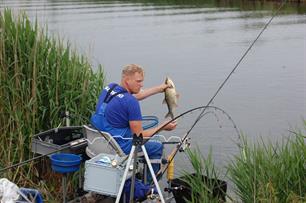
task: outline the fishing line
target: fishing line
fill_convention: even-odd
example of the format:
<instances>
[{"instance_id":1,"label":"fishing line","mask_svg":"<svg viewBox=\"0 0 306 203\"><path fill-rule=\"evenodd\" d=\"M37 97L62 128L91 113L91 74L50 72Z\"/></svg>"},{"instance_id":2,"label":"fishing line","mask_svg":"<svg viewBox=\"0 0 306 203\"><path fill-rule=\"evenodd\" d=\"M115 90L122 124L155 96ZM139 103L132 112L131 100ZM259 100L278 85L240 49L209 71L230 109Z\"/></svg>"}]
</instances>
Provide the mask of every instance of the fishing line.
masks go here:
<instances>
[{"instance_id":1,"label":"fishing line","mask_svg":"<svg viewBox=\"0 0 306 203\"><path fill-rule=\"evenodd\" d=\"M221 84L215 93L209 101L206 106L200 107L197 108L202 110L201 112L194 122L190 128L184 136L181 143L180 142L174 152L174 156L171 157L162 173L157 176L162 177L163 173L164 174L172 160L173 160L177 153L188 136L195 126L199 121L209 105L211 104L217 95L221 90L235 71L246 56L257 41L270 24L274 18L279 12L286 3L287 0L284 0L277 10L275 11L274 12L268 22L266 23L257 36L250 45L239 60L238 61L232 70ZM161 131L163 127L176 120L183 115L181 114L163 125L161 128L154 133L152 134L154 135L160 131ZM188 111L184 113L183 114L184 116Z\"/></svg>"}]
</instances>

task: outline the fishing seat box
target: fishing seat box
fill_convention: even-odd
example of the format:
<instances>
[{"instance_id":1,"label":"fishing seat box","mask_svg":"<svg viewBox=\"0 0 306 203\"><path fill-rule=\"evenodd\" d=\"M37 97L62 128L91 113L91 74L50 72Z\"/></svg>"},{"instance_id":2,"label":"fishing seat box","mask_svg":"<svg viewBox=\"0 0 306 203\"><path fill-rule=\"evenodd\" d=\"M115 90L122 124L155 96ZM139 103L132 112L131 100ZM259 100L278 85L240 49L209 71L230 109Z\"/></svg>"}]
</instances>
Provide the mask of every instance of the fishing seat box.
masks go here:
<instances>
[{"instance_id":1,"label":"fishing seat box","mask_svg":"<svg viewBox=\"0 0 306 203\"><path fill-rule=\"evenodd\" d=\"M91 159L85 162L84 185L84 191L92 191L103 195L107 195L115 197L117 196L124 172L125 168L125 164L121 165L121 163L126 159L123 157L121 157L111 154L102 153L97 155ZM116 159L117 164L118 165L114 166L110 163ZM100 161L107 159L111 161L107 163Z\"/></svg>"},{"instance_id":2,"label":"fishing seat box","mask_svg":"<svg viewBox=\"0 0 306 203\"><path fill-rule=\"evenodd\" d=\"M65 149L60 152L63 152L77 154L84 154L87 143L84 138L84 131L82 126L71 126L67 127L61 127L48 130L40 133L33 136L32 141L32 152L43 155L49 154L53 152L61 149ZM73 146L69 148L72 144Z\"/></svg>"}]
</instances>

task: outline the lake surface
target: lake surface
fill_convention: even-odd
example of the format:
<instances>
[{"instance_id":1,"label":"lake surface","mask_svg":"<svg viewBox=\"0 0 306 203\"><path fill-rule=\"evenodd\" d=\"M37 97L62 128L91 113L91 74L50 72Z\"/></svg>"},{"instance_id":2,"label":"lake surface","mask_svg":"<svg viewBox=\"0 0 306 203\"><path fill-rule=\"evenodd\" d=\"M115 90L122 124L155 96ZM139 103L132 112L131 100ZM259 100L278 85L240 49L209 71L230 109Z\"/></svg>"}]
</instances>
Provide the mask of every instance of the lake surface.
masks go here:
<instances>
[{"instance_id":1,"label":"lake surface","mask_svg":"<svg viewBox=\"0 0 306 203\"><path fill-rule=\"evenodd\" d=\"M145 67L145 87L161 84L167 75L172 78L180 95L177 115L195 107L206 105L221 84L271 17L272 11L280 6L275 3L260 3L236 1L177 1L138 1L58 0L0 0L1 10L7 7L13 9L16 13L20 10L26 11L29 17L34 20L36 16L41 26L47 25L49 33L69 41L82 53L88 55L95 67L100 63L104 67L108 82L114 81L119 82L122 66L129 63L136 63ZM217 164L222 166L237 149L238 136L234 125L250 140L281 140L281 136L290 136L289 130L297 127L302 128L306 113L306 5L287 4L278 16L271 23L218 95L212 104L224 110L226 114L218 110L208 109L206 114L190 133L192 146L198 146L206 157L211 146ZM142 102L142 110L145 115L157 115L162 121L167 111L166 105L162 105L163 95L161 94ZM176 132L164 134L181 136L189 129L200 112L196 111L181 118L178 123ZM180 155L179 165L187 166L184 155Z\"/></svg>"}]
</instances>

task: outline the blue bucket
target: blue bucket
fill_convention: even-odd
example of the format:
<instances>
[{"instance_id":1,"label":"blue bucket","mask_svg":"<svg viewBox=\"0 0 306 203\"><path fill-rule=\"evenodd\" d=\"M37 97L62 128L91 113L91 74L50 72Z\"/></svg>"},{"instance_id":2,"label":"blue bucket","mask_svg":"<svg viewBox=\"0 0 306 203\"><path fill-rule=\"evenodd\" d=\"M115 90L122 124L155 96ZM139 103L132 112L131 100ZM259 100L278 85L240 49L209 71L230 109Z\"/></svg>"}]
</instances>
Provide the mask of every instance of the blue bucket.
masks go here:
<instances>
[{"instance_id":1,"label":"blue bucket","mask_svg":"<svg viewBox=\"0 0 306 203\"><path fill-rule=\"evenodd\" d=\"M59 154L55 154L51 155L50 160L51 158L51 166L54 171L60 173L67 173L74 172L79 170L81 161L81 157L77 155L68 153L57 153Z\"/></svg>"}]
</instances>

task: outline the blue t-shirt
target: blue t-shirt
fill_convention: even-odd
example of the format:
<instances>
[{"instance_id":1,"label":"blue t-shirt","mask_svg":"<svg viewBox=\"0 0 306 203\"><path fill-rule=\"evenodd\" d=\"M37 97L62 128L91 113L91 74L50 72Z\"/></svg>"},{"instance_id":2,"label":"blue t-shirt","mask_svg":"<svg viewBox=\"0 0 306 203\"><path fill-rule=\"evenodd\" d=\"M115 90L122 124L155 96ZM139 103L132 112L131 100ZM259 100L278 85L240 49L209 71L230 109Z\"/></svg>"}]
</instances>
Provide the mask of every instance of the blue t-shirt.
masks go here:
<instances>
[{"instance_id":1,"label":"blue t-shirt","mask_svg":"<svg viewBox=\"0 0 306 203\"><path fill-rule=\"evenodd\" d=\"M125 92L117 95L110 100L107 105L105 111L105 116L108 122L112 127L117 128L129 128L129 121L141 121L142 119L141 111L140 107L139 102L133 95L127 92ZM103 89L99 97L99 99L98 103L96 107L96 113L98 113L102 105L107 93L107 91L115 85L115 83L111 83ZM110 94L110 96L118 92L126 91L124 88L118 85L114 88Z\"/></svg>"}]
</instances>

